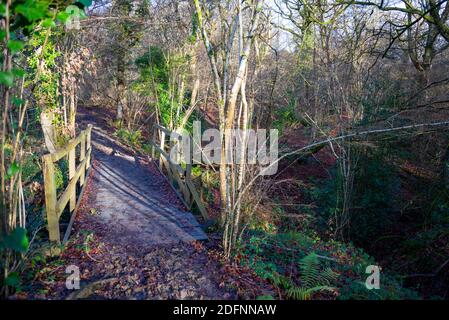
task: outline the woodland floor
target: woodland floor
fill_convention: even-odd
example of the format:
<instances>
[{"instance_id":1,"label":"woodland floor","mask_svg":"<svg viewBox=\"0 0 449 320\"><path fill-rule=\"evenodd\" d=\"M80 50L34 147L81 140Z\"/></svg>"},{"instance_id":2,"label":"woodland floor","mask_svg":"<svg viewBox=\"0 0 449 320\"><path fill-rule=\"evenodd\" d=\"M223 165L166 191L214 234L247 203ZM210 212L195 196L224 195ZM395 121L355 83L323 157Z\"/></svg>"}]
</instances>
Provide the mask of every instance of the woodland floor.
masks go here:
<instances>
[{"instance_id":1,"label":"woodland floor","mask_svg":"<svg viewBox=\"0 0 449 320\"><path fill-rule=\"evenodd\" d=\"M271 288L248 270L225 263L220 254L218 234L209 234L208 239L193 215L185 210L181 202L150 159L137 154L112 138L107 114L90 110L81 110L78 122L84 127L87 123L94 123L92 139L94 149L92 170L76 218L70 240L62 254L39 266L34 266L32 284L15 298L56 299L235 299L242 298L253 299L260 295L271 294ZM65 283L67 277L66 268L71 265L78 266L81 274L81 290L67 290Z\"/></svg>"}]
</instances>

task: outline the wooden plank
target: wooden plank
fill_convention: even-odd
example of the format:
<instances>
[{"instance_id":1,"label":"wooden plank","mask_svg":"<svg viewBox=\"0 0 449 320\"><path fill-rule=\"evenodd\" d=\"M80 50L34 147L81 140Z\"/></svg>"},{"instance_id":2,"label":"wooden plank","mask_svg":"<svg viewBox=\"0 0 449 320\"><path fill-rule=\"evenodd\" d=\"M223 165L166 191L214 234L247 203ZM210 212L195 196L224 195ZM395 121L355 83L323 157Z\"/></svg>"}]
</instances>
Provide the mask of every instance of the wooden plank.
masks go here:
<instances>
[{"instance_id":1,"label":"wooden plank","mask_svg":"<svg viewBox=\"0 0 449 320\"><path fill-rule=\"evenodd\" d=\"M53 153L50 154L53 161L54 162L56 162L63 158L65 156L81 142L81 136L79 136L69 141L69 143L65 146L57 150Z\"/></svg>"},{"instance_id":2,"label":"wooden plank","mask_svg":"<svg viewBox=\"0 0 449 320\"><path fill-rule=\"evenodd\" d=\"M181 192L186 203L189 203L188 200L190 197L190 193L185 183L181 178L180 176L171 163L170 162L171 166L172 179L176 181Z\"/></svg>"},{"instance_id":3,"label":"wooden plank","mask_svg":"<svg viewBox=\"0 0 449 320\"><path fill-rule=\"evenodd\" d=\"M57 162L58 161L68 154L70 150L74 149L80 143L82 138L82 134L79 135L79 136L69 141L67 145L57 150L53 153L51 153L51 155L53 162ZM83 131L87 136L87 144L88 148L90 147L91 143L91 135L92 125L88 125L87 129Z\"/></svg>"},{"instance_id":4,"label":"wooden plank","mask_svg":"<svg viewBox=\"0 0 449 320\"><path fill-rule=\"evenodd\" d=\"M50 240L59 244L60 242L59 217L56 210L56 205L57 201L54 168L54 164L51 155L45 155L43 158L44 167L43 167L45 198L46 205L47 225Z\"/></svg>"},{"instance_id":5,"label":"wooden plank","mask_svg":"<svg viewBox=\"0 0 449 320\"><path fill-rule=\"evenodd\" d=\"M90 168L91 166L91 156L92 150L91 148L87 150L86 161L86 170Z\"/></svg>"},{"instance_id":6,"label":"wooden plank","mask_svg":"<svg viewBox=\"0 0 449 320\"><path fill-rule=\"evenodd\" d=\"M86 166L86 170L90 168L91 164L91 152L92 148L91 141L91 134L93 126L90 124L89 124L87 129L86 136L86 149L88 150L87 157Z\"/></svg>"},{"instance_id":7,"label":"wooden plank","mask_svg":"<svg viewBox=\"0 0 449 320\"><path fill-rule=\"evenodd\" d=\"M71 180L70 181L67 187L57 202L56 206L58 215L58 217L60 217L65 207L71 198L74 189L76 193L76 186L79 178L81 174L81 169L86 166L87 158L83 160L83 161L78 167L75 174Z\"/></svg>"},{"instance_id":8,"label":"wooden plank","mask_svg":"<svg viewBox=\"0 0 449 320\"><path fill-rule=\"evenodd\" d=\"M69 151L68 157L69 167L69 179L71 182L77 173L76 166L76 150L74 147L73 149ZM71 188L69 198L70 196L70 213L71 211L72 213L75 208L76 204L76 180L75 184L75 187Z\"/></svg>"},{"instance_id":9,"label":"wooden plank","mask_svg":"<svg viewBox=\"0 0 449 320\"><path fill-rule=\"evenodd\" d=\"M184 185L187 191L186 193L185 200L189 205L188 207L190 211L192 204L192 198L191 193L186 181L189 179L190 179L191 174L191 170L189 170L189 165L187 165L184 176Z\"/></svg>"},{"instance_id":10,"label":"wooden plank","mask_svg":"<svg viewBox=\"0 0 449 320\"><path fill-rule=\"evenodd\" d=\"M164 149L165 143L165 132L162 132L161 134L161 138L159 150L160 150L164 153L165 153ZM161 152L159 164L162 169L163 162L162 159L162 154Z\"/></svg>"},{"instance_id":11,"label":"wooden plank","mask_svg":"<svg viewBox=\"0 0 449 320\"><path fill-rule=\"evenodd\" d=\"M157 152L164 156L164 158L168 159L169 157L169 155L157 145L155 144L153 144L154 147Z\"/></svg>"},{"instance_id":12,"label":"wooden plank","mask_svg":"<svg viewBox=\"0 0 449 320\"><path fill-rule=\"evenodd\" d=\"M86 157L86 132L83 132L82 134L82 138L80 146L80 162L82 162ZM86 168L84 167L83 166L82 171L80 178L80 186L82 187L84 185L85 179Z\"/></svg>"},{"instance_id":13,"label":"wooden plank","mask_svg":"<svg viewBox=\"0 0 449 320\"><path fill-rule=\"evenodd\" d=\"M155 127L162 131L163 133L169 135L169 137L172 133L173 132L168 129L160 125L156 124Z\"/></svg>"},{"instance_id":14,"label":"wooden plank","mask_svg":"<svg viewBox=\"0 0 449 320\"><path fill-rule=\"evenodd\" d=\"M74 211L71 216L69 223L63 238L62 243L64 244L67 242L71 232L72 227L76 217L76 214L78 210L87 184L84 184L84 185L81 189L78 199L76 207ZM89 169L87 172L87 177L89 177L90 171Z\"/></svg>"},{"instance_id":15,"label":"wooden plank","mask_svg":"<svg viewBox=\"0 0 449 320\"><path fill-rule=\"evenodd\" d=\"M209 220L209 216L205 207L204 206L198 193L196 190L196 188L193 184L191 180L186 180L186 183L190 190L193 198L195 201L201 214L205 220Z\"/></svg>"},{"instance_id":16,"label":"wooden plank","mask_svg":"<svg viewBox=\"0 0 449 320\"><path fill-rule=\"evenodd\" d=\"M151 156L152 154L152 159L156 158L155 157L155 152L156 140L157 142L156 137L158 133L158 131L156 127L154 127L153 132L153 141L151 142L152 146L152 151Z\"/></svg>"},{"instance_id":17,"label":"wooden plank","mask_svg":"<svg viewBox=\"0 0 449 320\"><path fill-rule=\"evenodd\" d=\"M178 173L181 176L185 174L185 169L183 169L181 165L173 161L171 161L170 156L158 146L157 145L153 145L154 147L160 155L162 155L164 159L163 162L164 162L163 165L169 165L165 162L169 161L174 166Z\"/></svg>"}]
</instances>

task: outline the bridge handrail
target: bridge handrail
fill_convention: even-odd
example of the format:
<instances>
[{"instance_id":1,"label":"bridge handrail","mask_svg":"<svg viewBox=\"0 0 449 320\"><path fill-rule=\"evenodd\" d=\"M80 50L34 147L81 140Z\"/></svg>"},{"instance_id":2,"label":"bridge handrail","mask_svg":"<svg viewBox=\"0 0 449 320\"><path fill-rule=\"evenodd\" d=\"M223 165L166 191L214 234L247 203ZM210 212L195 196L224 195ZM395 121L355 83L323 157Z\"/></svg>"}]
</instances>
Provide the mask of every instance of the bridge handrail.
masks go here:
<instances>
[{"instance_id":1,"label":"bridge handrail","mask_svg":"<svg viewBox=\"0 0 449 320\"><path fill-rule=\"evenodd\" d=\"M90 167L92 147L91 144L91 135L92 125L89 124L87 128L81 132L78 136L67 143L68 144L52 153L47 154L42 157L43 163L44 188L45 192L45 203L49 236L51 242L61 243L60 226L60 218L66 206L70 201L70 212L72 213L70 221L63 238L63 243L67 242L75 216L73 213L76 209L79 203L77 203L77 183L80 182L80 187L84 186L87 173ZM69 175L69 182L67 187L58 198L55 180L55 162L68 155ZM78 166L76 166L76 147L80 144L80 153ZM83 188L79 194L81 195Z\"/></svg>"},{"instance_id":2,"label":"bridge handrail","mask_svg":"<svg viewBox=\"0 0 449 320\"><path fill-rule=\"evenodd\" d=\"M203 218L207 221L209 220L209 216L201 198L192 180L191 174L192 162L192 154L190 153L191 160L185 164L185 169L178 163L177 163L170 158L170 150L166 150L167 145L166 140L169 139L173 132L163 126L156 124L154 126L152 146L152 158L156 161L156 150L159 155L158 163L155 161L156 165L162 174L166 175L172 187L183 202L186 207L190 210L194 202L195 202ZM160 141L157 141L158 136ZM164 172L165 168L166 174Z\"/></svg>"}]
</instances>

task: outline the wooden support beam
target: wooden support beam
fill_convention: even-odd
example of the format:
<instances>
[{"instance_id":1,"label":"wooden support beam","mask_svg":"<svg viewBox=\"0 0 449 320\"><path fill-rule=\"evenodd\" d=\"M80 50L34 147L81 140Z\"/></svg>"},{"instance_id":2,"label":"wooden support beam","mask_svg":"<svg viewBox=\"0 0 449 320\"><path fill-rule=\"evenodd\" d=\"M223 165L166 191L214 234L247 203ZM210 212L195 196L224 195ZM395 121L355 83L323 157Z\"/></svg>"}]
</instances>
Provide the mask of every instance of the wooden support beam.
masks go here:
<instances>
[{"instance_id":1,"label":"wooden support beam","mask_svg":"<svg viewBox=\"0 0 449 320\"><path fill-rule=\"evenodd\" d=\"M55 179L54 168L54 164L51 155L45 155L43 158L44 167L43 165L43 171L45 190L46 211L47 219L47 225L49 236L50 241L55 242L59 244L60 242L59 217L56 211L56 204L57 200Z\"/></svg>"},{"instance_id":2,"label":"wooden support beam","mask_svg":"<svg viewBox=\"0 0 449 320\"><path fill-rule=\"evenodd\" d=\"M79 161L82 162L86 157L86 134L84 131L82 134L82 137L80 145L80 156ZM82 187L84 184L85 180L86 168L84 167L81 169L82 171L80 178L80 186Z\"/></svg>"},{"instance_id":3,"label":"wooden support beam","mask_svg":"<svg viewBox=\"0 0 449 320\"><path fill-rule=\"evenodd\" d=\"M58 215L58 219L59 218L67 204L70 200L70 207L71 211L73 211L71 208L71 203L74 192L76 197L76 188L78 180L82 173L81 169L86 166L86 158L78 167L75 172L75 174L69 182L68 186L67 187L57 202L56 207ZM75 205L76 207L76 203L75 201Z\"/></svg>"},{"instance_id":4,"label":"wooden support beam","mask_svg":"<svg viewBox=\"0 0 449 320\"><path fill-rule=\"evenodd\" d=\"M72 213L75 208L76 204L76 182L78 182L74 178L76 174L76 147L72 149L71 149L68 154L69 170L69 181L71 182L75 180L75 185L71 188L67 188L67 190L70 190L69 199L70 197L70 213L71 211Z\"/></svg>"},{"instance_id":5,"label":"wooden support beam","mask_svg":"<svg viewBox=\"0 0 449 320\"><path fill-rule=\"evenodd\" d=\"M91 141L91 134L93 126L90 124L89 123L86 133L86 147L88 151L86 161L86 170L90 168L91 166L91 152L92 148Z\"/></svg>"}]
</instances>

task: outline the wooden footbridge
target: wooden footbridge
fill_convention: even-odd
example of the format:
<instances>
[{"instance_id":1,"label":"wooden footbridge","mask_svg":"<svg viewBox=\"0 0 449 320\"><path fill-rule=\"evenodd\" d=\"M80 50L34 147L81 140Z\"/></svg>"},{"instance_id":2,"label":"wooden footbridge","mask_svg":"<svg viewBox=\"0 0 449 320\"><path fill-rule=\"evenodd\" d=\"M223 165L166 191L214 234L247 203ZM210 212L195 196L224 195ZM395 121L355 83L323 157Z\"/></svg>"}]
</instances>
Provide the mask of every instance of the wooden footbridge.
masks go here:
<instances>
[{"instance_id":1,"label":"wooden footbridge","mask_svg":"<svg viewBox=\"0 0 449 320\"><path fill-rule=\"evenodd\" d=\"M150 246L174 243L181 241L203 240L207 238L200 225L192 213L176 206L169 196L170 192L175 193L188 211L195 207L205 222L209 219L207 212L195 187L191 173L191 164L180 165L170 159L170 139L171 131L161 126L155 126L152 157L149 164L159 170L151 170L144 158L133 155L101 129L88 125L86 129L64 147L55 152L43 156L45 196L49 238L54 243L65 243L69 238L79 204L88 178L93 177L91 192L95 193L92 207L98 214L97 220L105 225L111 233L128 242L135 239ZM66 160L68 164L68 183L64 190L58 191L56 183L56 164L61 160ZM67 209L70 213L70 220L64 234L61 234L61 216ZM95 166L90 165L93 156L96 160Z\"/></svg>"}]
</instances>

